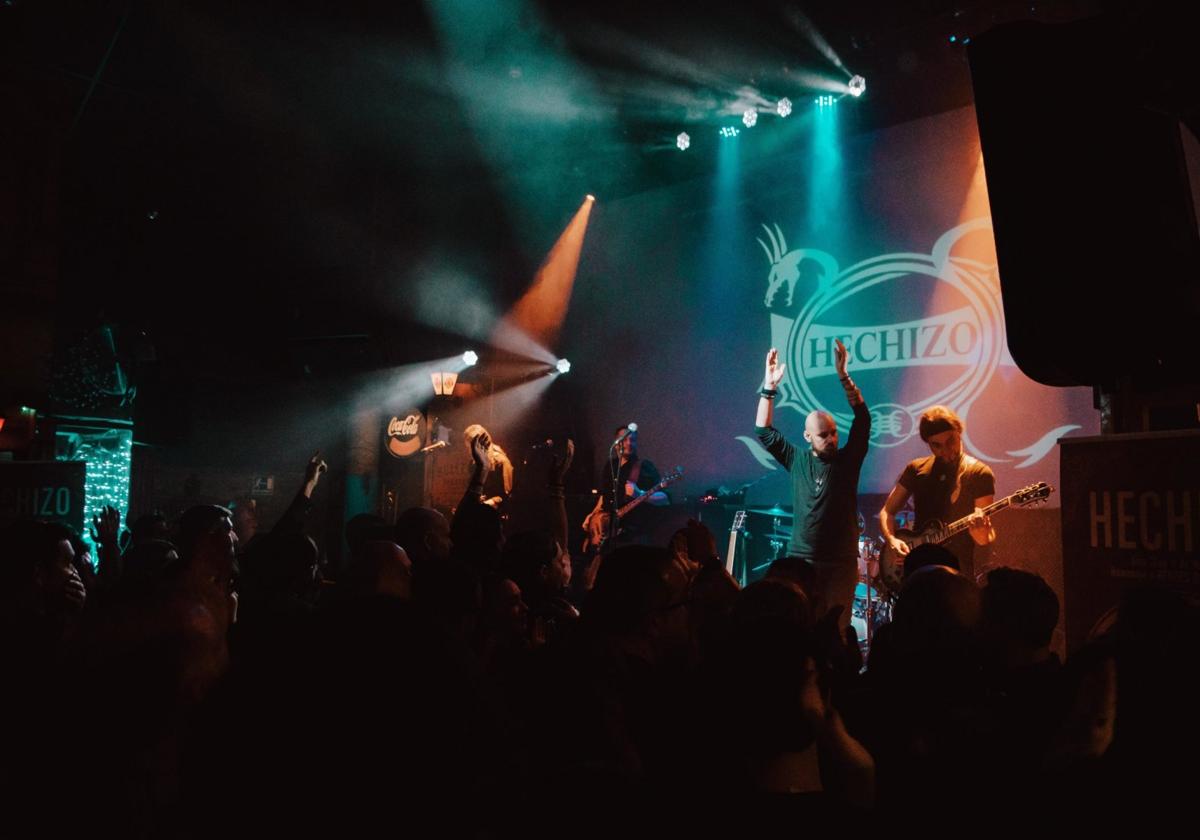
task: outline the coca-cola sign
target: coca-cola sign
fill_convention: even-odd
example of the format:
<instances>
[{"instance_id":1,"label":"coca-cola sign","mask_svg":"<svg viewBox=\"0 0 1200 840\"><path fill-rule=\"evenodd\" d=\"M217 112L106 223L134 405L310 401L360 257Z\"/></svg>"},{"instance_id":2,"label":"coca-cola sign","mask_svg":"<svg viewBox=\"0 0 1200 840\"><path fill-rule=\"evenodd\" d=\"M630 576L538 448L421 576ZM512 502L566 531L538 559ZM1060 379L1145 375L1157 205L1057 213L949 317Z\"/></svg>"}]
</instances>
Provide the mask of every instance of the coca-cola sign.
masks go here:
<instances>
[{"instance_id":1,"label":"coca-cola sign","mask_svg":"<svg viewBox=\"0 0 1200 840\"><path fill-rule=\"evenodd\" d=\"M385 445L389 454L397 458L406 458L416 453L421 449L424 436L424 418L421 412L415 409L406 413L393 415L387 423L385 439Z\"/></svg>"}]
</instances>

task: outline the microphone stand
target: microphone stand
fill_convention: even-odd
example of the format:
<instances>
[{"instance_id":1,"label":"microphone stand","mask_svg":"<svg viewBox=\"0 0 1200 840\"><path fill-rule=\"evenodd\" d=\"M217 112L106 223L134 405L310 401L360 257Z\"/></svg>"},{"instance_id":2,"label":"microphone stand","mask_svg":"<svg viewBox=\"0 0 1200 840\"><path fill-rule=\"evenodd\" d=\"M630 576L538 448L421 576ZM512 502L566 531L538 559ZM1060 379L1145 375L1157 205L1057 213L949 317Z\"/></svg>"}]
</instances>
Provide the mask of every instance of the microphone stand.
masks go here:
<instances>
[{"instance_id":1,"label":"microphone stand","mask_svg":"<svg viewBox=\"0 0 1200 840\"><path fill-rule=\"evenodd\" d=\"M616 451L617 447L622 441L618 440L609 446L609 460L612 483L612 508L610 516L608 540L610 543L615 540L618 530L618 522L617 511L620 506L618 502L619 497L620 473L620 453Z\"/></svg>"}]
</instances>

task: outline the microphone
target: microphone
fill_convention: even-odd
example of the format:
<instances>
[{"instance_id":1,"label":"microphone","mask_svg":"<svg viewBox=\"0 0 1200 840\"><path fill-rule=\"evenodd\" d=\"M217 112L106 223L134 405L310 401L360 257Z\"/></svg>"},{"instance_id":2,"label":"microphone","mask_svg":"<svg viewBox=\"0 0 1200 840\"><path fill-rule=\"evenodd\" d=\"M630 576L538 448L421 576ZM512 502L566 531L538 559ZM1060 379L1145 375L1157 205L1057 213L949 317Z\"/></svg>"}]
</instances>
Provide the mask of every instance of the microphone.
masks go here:
<instances>
[{"instance_id":1,"label":"microphone","mask_svg":"<svg viewBox=\"0 0 1200 840\"><path fill-rule=\"evenodd\" d=\"M626 438L630 435L637 432L638 426L636 423L630 422L617 438L611 446L615 447L618 445Z\"/></svg>"}]
</instances>

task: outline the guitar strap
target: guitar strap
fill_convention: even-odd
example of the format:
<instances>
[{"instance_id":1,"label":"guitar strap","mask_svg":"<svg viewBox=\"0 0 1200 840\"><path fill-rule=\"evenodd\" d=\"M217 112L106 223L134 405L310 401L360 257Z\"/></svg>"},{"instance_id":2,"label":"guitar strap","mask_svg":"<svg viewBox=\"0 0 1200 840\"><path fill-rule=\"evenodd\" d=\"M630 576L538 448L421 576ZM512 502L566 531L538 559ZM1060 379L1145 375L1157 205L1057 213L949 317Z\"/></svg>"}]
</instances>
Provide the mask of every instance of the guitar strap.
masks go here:
<instances>
[{"instance_id":1,"label":"guitar strap","mask_svg":"<svg viewBox=\"0 0 1200 840\"><path fill-rule=\"evenodd\" d=\"M619 492L623 492L624 482L631 482L636 486L640 477L641 459L638 458L633 461L628 474L621 486ZM618 458L617 460L610 460L610 464L615 466L614 480L622 467ZM613 511L619 508L621 504L618 498L613 498L611 501Z\"/></svg>"},{"instance_id":2,"label":"guitar strap","mask_svg":"<svg viewBox=\"0 0 1200 840\"><path fill-rule=\"evenodd\" d=\"M955 504L959 497L962 487L962 477L967 467L975 464L977 459L964 452L960 459L955 478L955 482L950 495L950 503Z\"/></svg>"},{"instance_id":3,"label":"guitar strap","mask_svg":"<svg viewBox=\"0 0 1200 840\"><path fill-rule=\"evenodd\" d=\"M626 481L633 483L636 488L640 477L640 471L642 462L639 457L632 465Z\"/></svg>"}]
</instances>

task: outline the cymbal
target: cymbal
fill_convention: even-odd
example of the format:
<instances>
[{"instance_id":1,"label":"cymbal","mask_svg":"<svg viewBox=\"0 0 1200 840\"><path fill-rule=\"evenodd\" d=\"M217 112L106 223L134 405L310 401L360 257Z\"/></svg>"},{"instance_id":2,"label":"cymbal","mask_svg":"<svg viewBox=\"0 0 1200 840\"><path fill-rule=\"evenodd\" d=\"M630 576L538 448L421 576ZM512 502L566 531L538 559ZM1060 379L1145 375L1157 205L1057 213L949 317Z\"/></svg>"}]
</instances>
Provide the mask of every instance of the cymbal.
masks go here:
<instances>
[{"instance_id":1,"label":"cymbal","mask_svg":"<svg viewBox=\"0 0 1200 840\"><path fill-rule=\"evenodd\" d=\"M758 536L760 536L766 539L775 539L790 540L792 534L789 532L769 532Z\"/></svg>"},{"instance_id":2,"label":"cymbal","mask_svg":"<svg viewBox=\"0 0 1200 840\"><path fill-rule=\"evenodd\" d=\"M770 516L792 518L793 516L792 512L785 510L777 505L770 508L747 508L747 512L751 513Z\"/></svg>"}]
</instances>

